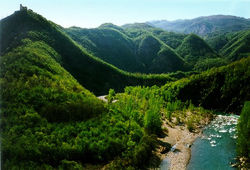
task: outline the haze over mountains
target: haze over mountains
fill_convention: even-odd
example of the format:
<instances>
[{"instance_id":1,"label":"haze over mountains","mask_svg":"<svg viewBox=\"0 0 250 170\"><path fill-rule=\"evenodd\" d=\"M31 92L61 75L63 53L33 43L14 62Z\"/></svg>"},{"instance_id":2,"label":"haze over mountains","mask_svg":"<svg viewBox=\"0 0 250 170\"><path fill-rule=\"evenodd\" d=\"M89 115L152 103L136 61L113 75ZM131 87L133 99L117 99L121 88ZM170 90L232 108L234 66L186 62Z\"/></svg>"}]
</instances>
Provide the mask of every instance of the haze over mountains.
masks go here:
<instances>
[{"instance_id":1,"label":"haze over mountains","mask_svg":"<svg viewBox=\"0 0 250 170\"><path fill-rule=\"evenodd\" d=\"M211 16L200 17L196 18L187 20L179 20L171 21L163 20L147 22L150 25L169 31L171 31L183 33L193 33L204 37L209 35L210 34L216 33L221 32L219 33L228 32L234 32L242 30L246 30L250 28L250 19L239 17L227 15L213 15Z\"/></svg>"}]
</instances>

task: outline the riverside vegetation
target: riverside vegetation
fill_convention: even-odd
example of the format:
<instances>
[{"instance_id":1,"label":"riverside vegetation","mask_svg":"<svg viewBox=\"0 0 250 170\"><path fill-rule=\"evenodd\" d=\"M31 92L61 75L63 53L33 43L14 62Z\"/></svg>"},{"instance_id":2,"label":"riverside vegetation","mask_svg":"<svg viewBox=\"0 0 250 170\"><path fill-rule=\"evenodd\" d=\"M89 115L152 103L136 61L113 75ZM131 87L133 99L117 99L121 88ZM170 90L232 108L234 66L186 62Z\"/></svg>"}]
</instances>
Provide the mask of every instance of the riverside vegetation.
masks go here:
<instances>
[{"instance_id":1,"label":"riverside vegetation","mask_svg":"<svg viewBox=\"0 0 250 170\"><path fill-rule=\"evenodd\" d=\"M185 125L191 132L198 128L200 120L211 117L214 110L239 113L245 101L250 100L250 57L242 57L249 52L247 48L234 54L240 56L233 60L221 57L203 40L195 35L187 35L167 32L143 24L127 25L122 28L107 24L96 30L84 30L77 28L65 29L47 20L41 16L29 10L23 10L1 20L1 57L0 62L1 117L2 169L83 169L89 164L97 164L109 169L146 169L154 150L162 144L158 139L162 133L162 118L167 119L171 122ZM244 150L249 144L249 125L248 103L244 105L240 120L238 146L239 154L249 158L249 153ZM125 42L120 47L118 43L116 48L128 52L118 56L124 59L124 54L132 56L128 61L120 60L113 60L118 51L105 51L106 40L113 37L113 44L118 40L112 36L123 38ZM183 68L171 67L158 66L159 62L168 63L169 59ZM132 73L120 70L120 68L126 68L130 71L149 73L165 73L180 70L179 72L164 74L150 74ZM108 94L108 103L100 100L94 95ZM204 50L195 53L197 40L203 44ZM235 48L245 38L241 36L233 45L224 49ZM133 60L135 56L138 66L126 67ZM92 32L87 38L83 36L79 40L73 36L86 34ZM104 36L104 42L99 42L100 35ZM134 53L130 48L134 49L138 52ZM207 70L201 74L200 70ZM213 64L217 61L222 64ZM155 49L149 49L152 45Z\"/></svg>"}]
</instances>

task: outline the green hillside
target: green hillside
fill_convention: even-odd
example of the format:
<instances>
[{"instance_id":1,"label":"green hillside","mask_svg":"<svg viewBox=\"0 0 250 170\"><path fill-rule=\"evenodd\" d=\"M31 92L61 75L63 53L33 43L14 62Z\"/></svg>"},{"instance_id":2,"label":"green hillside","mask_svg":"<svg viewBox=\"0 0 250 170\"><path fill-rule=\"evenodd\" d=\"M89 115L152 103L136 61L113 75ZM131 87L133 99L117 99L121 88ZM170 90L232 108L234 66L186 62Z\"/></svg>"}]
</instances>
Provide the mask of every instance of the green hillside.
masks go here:
<instances>
[{"instance_id":1,"label":"green hillside","mask_svg":"<svg viewBox=\"0 0 250 170\"><path fill-rule=\"evenodd\" d=\"M198 75L194 75L188 78L185 78L175 82L167 84L163 87L163 92L165 95L166 100L174 100L179 99L183 101L191 100L193 104L197 105L202 106L207 109L214 109L226 112L240 112L240 110L243 106L244 102L250 99L250 85L250 68L249 70L250 62L250 57L238 61L230 64L226 66L211 69Z\"/></svg>"},{"instance_id":2,"label":"green hillside","mask_svg":"<svg viewBox=\"0 0 250 170\"><path fill-rule=\"evenodd\" d=\"M17 11L12 15L2 20L1 21L1 42L2 46L1 50L1 54L4 54L12 49L17 47L23 44L23 39L26 38L33 42L42 41L59 54L55 59L64 68L83 86L96 94L106 94L111 87L117 90L122 90L127 85L139 85L137 84L147 85L162 84L171 79L168 75L147 75L131 74L118 69L111 65L87 53L83 48L78 45L69 37L64 33L59 30L58 26L39 15L29 10L27 11Z\"/></svg>"},{"instance_id":3,"label":"green hillside","mask_svg":"<svg viewBox=\"0 0 250 170\"><path fill-rule=\"evenodd\" d=\"M220 51L220 54L225 57L232 61L235 61L240 59L244 57L248 57L250 54L250 32L249 30L247 31L242 31L235 34L225 45Z\"/></svg>"},{"instance_id":4,"label":"green hillside","mask_svg":"<svg viewBox=\"0 0 250 170\"><path fill-rule=\"evenodd\" d=\"M133 24L121 27L116 26L112 24L102 24L99 28L93 29L84 29L72 27L73 28L66 29L66 31L74 40L87 49L87 51L107 62L112 64L117 67L130 72L153 73L161 73L174 72L179 70L182 71L188 70L187 69L184 62L172 49L159 39L157 38L159 33L153 28L147 25L141 24ZM164 34L158 37L164 37Z\"/></svg>"},{"instance_id":5,"label":"green hillside","mask_svg":"<svg viewBox=\"0 0 250 170\"><path fill-rule=\"evenodd\" d=\"M48 170L61 169L139 169L158 168L160 160L156 152L168 153L172 146L165 139L170 136L170 128L181 131L186 130L196 133L204 123L212 119L212 113L219 111L236 113L240 112L245 102L250 100L250 57L238 57L247 54L249 31L227 35L226 40L218 48L224 47L220 54L225 54L224 59L219 56L199 36L170 33L152 27L145 24L135 24L119 27L109 23L94 29L84 29L76 27L66 29L49 21L32 11L21 8L12 15L0 21L0 42L1 46L0 57L0 79L1 133L0 137L1 145L1 169L44 169ZM238 127L238 152L240 156L249 157L248 146L249 128L245 128L249 123L248 119L249 101L243 108ZM128 70L140 71L147 73L157 73L174 72L169 74L149 74L131 73L118 69L118 66ZM208 70L204 72L182 72L177 70L189 71L190 63L197 71ZM107 102L102 101L95 96L107 94ZM227 59L238 60L228 65L219 67L228 63ZM219 68L209 69L214 66Z\"/></svg>"},{"instance_id":6,"label":"green hillside","mask_svg":"<svg viewBox=\"0 0 250 170\"><path fill-rule=\"evenodd\" d=\"M143 66L147 69L149 73L156 73L173 72L177 70L187 70L186 64L182 58L175 53L175 51L166 45L161 41L154 36L152 35L147 35L147 34L139 37L135 40L137 47L137 61L138 61L143 64Z\"/></svg>"},{"instance_id":7,"label":"green hillside","mask_svg":"<svg viewBox=\"0 0 250 170\"><path fill-rule=\"evenodd\" d=\"M130 39L119 30L115 29L109 25L105 24L107 25L103 25L96 29L92 29L70 28L65 31L77 42L82 46L89 52L107 62L112 64L121 69L132 72L138 72L142 70L142 66L136 61L135 52L134 54L135 49L133 41Z\"/></svg>"},{"instance_id":8,"label":"green hillside","mask_svg":"<svg viewBox=\"0 0 250 170\"><path fill-rule=\"evenodd\" d=\"M127 35L132 38L135 38L142 35L149 33L153 34L154 36L158 38L170 47L174 49L178 47L181 43L182 43L183 39L188 35L179 33L165 31L162 29L156 28L144 23L137 23L133 24L128 24L121 26L123 27Z\"/></svg>"},{"instance_id":9,"label":"green hillside","mask_svg":"<svg viewBox=\"0 0 250 170\"><path fill-rule=\"evenodd\" d=\"M129 166L140 168L146 166L140 162L149 159L155 146L155 132L147 133L144 129L144 114L140 112L140 120L136 116L132 118L129 111L139 111L142 103L147 104L146 100L136 100L130 96L122 98L114 106L110 106L98 99L89 91L80 85L77 81L89 86L92 91L96 85L96 92L104 91L103 84L109 82L109 80L102 83L97 79L107 79L111 76L112 81L120 85L117 89L126 85L121 83L134 84L152 84L163 83L171 79L167 76L161 75L138 75L126 73L91 56L75 44L72 40L57 29L57 26L31 11L19 11L1 21L1 38L3 45L1 52L0 62L1 128L1 163L1 169L83 169L85 163L96 163L101 164L117 159L118 165L120 160L129 161ZM105 87L107 88L114 87L115 84ZM91 67L95 67L90 70L84 70ZM78 78L77 80L70 73ZM83 81L90 81L89 84ZM132 108L131 103L135 104ZM78 79L83 77L86 79Z\"/></svg>"},{"instance_id":10,"label":"green hillside","mask_svg":"<svg viewBox=\"0 0 250 170\"><path fill-rule=\"evenodd\" d=\"M237 150L238 156L240 156L241 157L240 162L240 168L244 169L248 169L250 166L250 127L250 113L249 115L250 109L250 101L246 101L243 108L242 109L239 120L237 126L238 133L237 144Z\"/></svg>"},{"instance_id":11,"label":"green hillside","mask_svg":"<svg viewBox=\"0 0 250 170\"><path fill-rule=\"evenodd\" d=\"M104 108L104 104L91 93L80 85L71 75L56 62L54 58L58 58L59 54L48 45L41 41L32 42L31 40L27 39L22 40L23 45L16 48L1 57L1 96L3 100L2 103L4 107L15 107L17 114L21 114L25 110L36 113L37 112L51 121L62 121L81 120L100 114ZM5 116L17 116L13 113L10 113L6 110Z\"/></svg>"},{"instance_id":12,"label":"green hillside","mask_svg":"<svg viewBox=\"0 0 250 170\"><path fill-rule=\"evenodd\" d=\"M233 33L218 33L216 34L210 35L210 36L205 39L205 40L211 48L217 52L218 54L220 50L230 41L231 37L232 34L235 34Z\"/></svg>"},{"instance_id":13,"label":"green hillside","mask_svg":"<svg viewBox=\"0 0 250 170\"><path fill-rule=\"evenodd\" d=\"M107 164L111 161L119 166L116 170L125 167L143 168L148 165L142 162L149 159L155 147L156 139L155 132L146 133L143 121L145 116L144 112L153 108L158 101L151 99L150 103L145 99L142 100L131 96L125 96L112 105L108 105L98 99L91 93L80 85L54 58L60 58L60 55L52 48L42 41L34 41L27 38L22 40L22 45L18 46L0 57L0 70L1 120L1 169L85 169L85 163L103 164ZM154 124L149 126L158 130L160 125L158 121L157 126ZM142 104L150 105L150 107L142 109ZM146 120L149 125L151 120Z\"/></svg>"},{"instance_id":14,"label":"green hillside","mask_svg":"<svg viewBox=\"0 0 250 170\"><path fill-rule=\"evenodd\" d=\"M176 50L177 53L184 58L185 61L194 66L199 60L210 59L217 58L219 57L211 48L205 41L196 35L192 34L191 34L185 38L182 43Z\"/></svg>"}]
</instances>

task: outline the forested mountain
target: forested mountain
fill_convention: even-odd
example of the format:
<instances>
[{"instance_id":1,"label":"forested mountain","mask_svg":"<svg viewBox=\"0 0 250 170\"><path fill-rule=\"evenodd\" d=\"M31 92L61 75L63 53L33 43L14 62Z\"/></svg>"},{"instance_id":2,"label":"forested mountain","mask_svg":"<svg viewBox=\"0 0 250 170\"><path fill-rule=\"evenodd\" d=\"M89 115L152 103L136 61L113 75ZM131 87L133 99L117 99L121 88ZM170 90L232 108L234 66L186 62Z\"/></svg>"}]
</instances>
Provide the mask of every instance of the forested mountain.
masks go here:
<instances>
[{"instance_id":1,"label":"forested mountain","mask_svg":"<svg viewBox=\"0 0 250 170\"><path fill-rule=\"evenodd\" d=\"M187 66L184 64L186 64L182 58L172 49L158 39L152 35L144 35L146 36L141 36L137 38L135 40L137 48L137 61L138 61L143 64L148 71L148 73L156 73L173 72L179 70L188 70Z\"/></svg>"},{"instance_id":2,"label":"forested mountain","mask_svg":"<svg viewBox=\"0 0 250 170\"><path fill-rule=\"evenodd\" d=\"M77 79L80 84L97 94L104 94L108 92L109 88L113 88L117 90L121 90L127 85L143 84L148 85L157 83L163 83L170 79L169 76L159 75L151 76L131 74L118 69L111 65L87 53L82 47L78 45L68 36L64 33L60 31L61 28L37 14L31 11L16 11L14 14L2 20L1 21L1 55L5 54L10 51L21 45L25 46L26 41L30 41L32 43L41 42L57 52L58 55L54 56L51 53L51 57L55 59L58 63ZM42 49L47 50L44 46Z\"/></svg>"},{"instance_id":3,"label":"forested mountain","mask_svg":"<svg viewBox=\"0 0 250 170\"><path fill-rule=\"evenodd\" d=\"M233 35L225 45L220 51L220 54L225 57L232 61L235 61L240 59L244 57L248 57L250 54L250 30L246 30L248 31L241 31L234 34Z\"/></svg>"},{"instance_id":4,"label":"forested mountain","mask_svg":"<svg viewBox=\"0 0 250 170\"><path fill-rule=\"evenodd\" d=\"M237 34L237 32L235 33L227 33L215 34L211 35L204 40L210 45L210 47L218 53L219 53L220 50L232 39L235 34Z\"/></svg>"},{"instance_id":5,"label":"forested mountain","mask_svg":"<svg viewBox=\"0 0 250 170\"><path fill-rule=\"evenodd\" d=\"M168 31L171 31L183 33L193 33L202 36L206 37L207 35L215 33L234 32L242 30L250 29L250 20L240 17L225 15L214 15L212 16L200 17L192 19L186 20L181 20L171 21L163 20L147 22L149 24L155 27L161 28Z\"/></svg>"},{"instance_id":6,"label":"forested mountain","mask_svg":"<svg viewBox=\"0 0 250 170\"><path fill-rule=\"evenodd\" d=\"M194 66L198 61L206 59L212 59L217 58L219 57L203 39L194 34L191 34L185 38L182 43L176 50L178 54L183 57L186 62Z\"/></svg>"},{"instance_id":7,"label":"forested mountain","mask_svg":"<svg viewBox=\"0 0 250 170\"><path fill-rule=\"evenodd\" d=\"M83 29L74 27L67 29L67 33L77 42L85 48L89 52L107 62L112 64L121 69L126 70L132 72L138 72L142 69L142 65L136 61L135 48L133 41L125 35L118 29L113 29L115 28L105 25L107 26L102 26L96 29Z\"/></svg>"},{"instance_id":8,"label":"forested mountain","mask_svg":"<svg viewBox=\"0 0 250 170\"><path fill-rule=\"evenodd\" d=\"M127 116L126 108L131 107L120 102L120 108L112 109L84 87L88 87L92 91L99 93L106 93L104 84L107 90L111 87L118 89L130 84L153 84L162 83L172 79L168 76L160 75L135 75L124 72L90 55L59 30L56 25L48 21L41 16L29 10L21 10L2 20L0 32L1 42L0 70L1 120L1 163L1 169L7 169L11 168L22 169L83 169L82 164L91 162L106 163L118 156L131 160L130 155L136 155L139 150L145 151L144 158L149 158L153 149L153 144L150 140L155 141L154 137L144 132L144 125L133 120ZM137 161L142 161L141 157L137 156L139 158L134 161L133 166L141 166ZM133 137L128 137L135 132ZM106 84L111 82L115 84Z\"/></svg>"},{"instance_id":9,"label":"forested mountain","mask_svg":"<svg viewBox=\"0 0 250 170\"><path fill-rule=\"evenodd\" d=\"M177 126L180 131L187 130L191 133L198 129L207 121L212 118L212 110L239 113L245 101L250 100L250 60L248 48L249 36L249 31L227 34L224 42L215 47L223 56L218 55L203 39L193 34L189 35L169 32L144 24L133 24L120 27L110 24L104 24L95 29L84 29L76 27L66 29L21 6L21 10L0 21L0 63L1 149L1 169L147 169L152 161L158 168L155 152L167 153L172 146L169 142L158 140L164 136L169 136L168 129ZM242 111L243 115L240 119L239 130L239 153L246 157L250 152L246 152L249 128L245 125L250 121L245 121L249 108L249 102ZM143 74L126 72L120 69L150 73L174 72L170 74ZM106 102L102 101L94 95L108 94ZM204 72L176 72L178 70L185 71L195 69L199 71L208 70ZM224 65L238 59L229 65L217 68L209 69L214 66ZM209 43L216 44L220 38L214 38ZM193 75L186 77L187 73Z\"/></svg>"},{"instance_id":10,"label":"forested mountain","mask_svg":"<svg viewBox=\"0 0 250 170\"><path fill-rule=\"evenodd\" d=\"M162 29L156 28L144 23L135 23L133 24L127 24L122 26L129 37L134 38L135 38L141 35L149 33L153 34L154 36L158 38L170 47L174 49L178 47L181 43L182 43L183 39L188 35L179 33L165 31Z\"/></svg>"},{"instance_id":11,"label":"forested mountain","mask_svg":"<svg viewBox=\"0 0 250 170\"><path fill-rule=\"evenodd\" d=\"M194 75L188 78L186 78L167 84L163 88L163 92L165 95L166 100L174 100L179 99L183 101L190 100L196 105L202 106L208 109L215 109L226 112L237 112L239 113L244 104L244 102L250 99L250 85L250 57L248 57L232 63L226 66L211 69L198 75Z\"/></svg>"},{"instance_id":12,"label":"forested mountain","mask_svg":"<svg viewBox=\"0 0 250 170\"><path fill-rule=\"evenodd\" d=\"M167 35L161 34L157 32L159 30L145 24L134 24L123 26L125 29L121 27L116 26L112 24L102 24L99 28L93 29L84 29L72 27L73 28L66 29L66 32L77 42L87 49L87 51L109 63L113 64L117 67L130 72L153 73L161 73L174 72L179 70L184 71L188 70L186 64L180 56L170 47L160 40L165 38L165 42L169 42L168 41ZM163 29L159 31L164 32Z\"/></svg>"},{"instance_id":13,"label":"forested mountain","mask_svg":"<svg viewBox=\"0 0 250 170\"><path fill-rule=\"evenodd\" d=\"M206 70L210 68L225 65L248 55L248 31L224 33L219 33L211 35L204 40L200 37L194 34L184 34L164 31L163 29L156 28L144 23L127 24L120 27L109 23L101 25L99 28L93 29L85 29L73 27L65 30L74 40L87 49L87 51L109 63L113 64L117 67L130 72L155 73L163 73L174 72L178 70L183 71L197 70L200 71ZM245 42L237 42L240 40Z\"/></svg>"}]
</instances>

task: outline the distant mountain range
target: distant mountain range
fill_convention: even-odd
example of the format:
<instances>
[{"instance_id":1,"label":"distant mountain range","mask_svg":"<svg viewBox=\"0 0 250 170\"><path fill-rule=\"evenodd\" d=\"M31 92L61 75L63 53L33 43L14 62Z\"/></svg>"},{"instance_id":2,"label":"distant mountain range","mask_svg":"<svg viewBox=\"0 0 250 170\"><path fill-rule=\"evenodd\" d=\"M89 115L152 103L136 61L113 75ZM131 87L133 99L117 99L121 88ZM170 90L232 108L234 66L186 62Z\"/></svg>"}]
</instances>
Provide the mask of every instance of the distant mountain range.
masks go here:
<instances>
[{"instance_id":1,"label":"distant mountain range","mask_svg":"<svg viewBox=\"0 0 250 170\"><path fill-rule=\"evenodd\" d=\"M85 48L88 52L101 59L119 68L130 72L153 73L164 73L180 71L201 70L205 70L215 66L220 66L228 63L248 56L250 51L248 32L247 27L236 27L240 31L224 29L228 31L219 31L208 34L204 37L200 37L192 33L188 34L173 32L169 32L145 23L141 23L127 24L120 27L110 23L106 23L97 28L89 29L74 27L63 29L71 38ZM215 17L214 25L219 24L218 18L224 18L221 16L211 16L210 19L212 23ZM236 18L238 17L225 16L225 18ZM204 17L200 17L205 21ZM246 20L241 18L244 22ZM244 25L244 23L238 22Z\"/></svg>"},{"instance_id":2,"label":"distant mountain range","mask_svg":"<svg viewBox=\"0 0 250 170\"><path fill-rule=\"evenodd\" d=\"M150 25L159 28L161 28L167 31L172 31L182 33L193 33L204 37L209 35L210 34L226 32L234 32L242 30L250 29L250 19L248 19L240 17L227 15L214 15L212 16L200 17L192 19L169 21L165 20L151 21L146 23Z\"/></svg>"}]
</instances>

